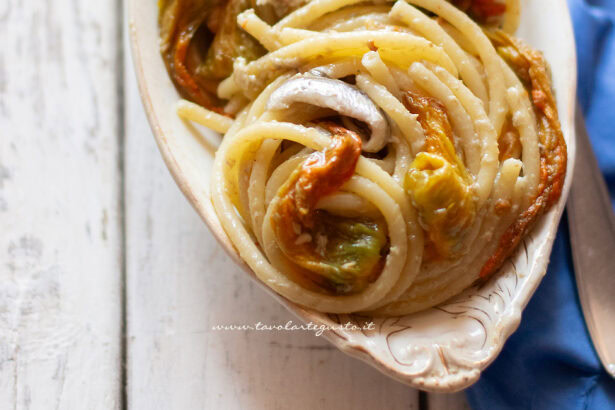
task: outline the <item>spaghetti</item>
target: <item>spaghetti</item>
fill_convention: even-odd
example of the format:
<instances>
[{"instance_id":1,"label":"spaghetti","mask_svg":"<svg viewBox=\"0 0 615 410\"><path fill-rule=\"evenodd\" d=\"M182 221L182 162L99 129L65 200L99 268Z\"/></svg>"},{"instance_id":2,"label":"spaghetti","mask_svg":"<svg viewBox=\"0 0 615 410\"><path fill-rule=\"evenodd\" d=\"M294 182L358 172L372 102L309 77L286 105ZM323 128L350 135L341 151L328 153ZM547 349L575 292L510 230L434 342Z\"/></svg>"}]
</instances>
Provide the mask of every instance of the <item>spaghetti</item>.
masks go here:
<instances>
[{"instance_id":1,"label":"spaghetti","mask_svg":"<svg viewBox=\"0 0 615 410\"><path fill-rule=\"evenodd\" d=\"M368 312L380 315L402 315L437 305L497 271L538 218L559 198L566 169L566 146L561 132L547 65L542 55L511 35L519 22L519 0L471 0L462 1L426 0L386 1L332 0L251 2L246 0L162 0L160 18L163 56L170 74L184 98L178 105L178 115L225 134L215 157L211 194L219 221L239 253L261 281L286 298L305 307L329 313Z\"/></svg>"}]
</instances>

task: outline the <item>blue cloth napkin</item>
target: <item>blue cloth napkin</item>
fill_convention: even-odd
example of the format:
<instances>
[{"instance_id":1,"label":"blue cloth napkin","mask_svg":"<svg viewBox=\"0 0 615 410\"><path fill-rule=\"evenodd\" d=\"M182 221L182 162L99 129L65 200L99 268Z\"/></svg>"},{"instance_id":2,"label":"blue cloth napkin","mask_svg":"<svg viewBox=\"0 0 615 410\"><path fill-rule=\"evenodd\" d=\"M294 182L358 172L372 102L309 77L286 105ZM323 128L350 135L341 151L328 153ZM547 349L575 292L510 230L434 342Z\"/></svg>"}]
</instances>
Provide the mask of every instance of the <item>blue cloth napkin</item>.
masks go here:
<instances>
[{"instance_id":1,"label":"blue cloth napkin","mask_svg":"<svg viewBox=\"0 0 615 410\"><path fill-rule=\"evenodd\" d=\"M615 382L602 368L586 329L576 290L567 223L564 216L557 235L547 274L525 310L520 327L509 339L500 355L474 386L467 390L467 397L473 409L615 409ZM615 0L568 0L573 19L578 57L579 79L578 97L586 116L588 130L602 170L605 174L612 199L615 193Z\"/></svg>"}]
</instances>

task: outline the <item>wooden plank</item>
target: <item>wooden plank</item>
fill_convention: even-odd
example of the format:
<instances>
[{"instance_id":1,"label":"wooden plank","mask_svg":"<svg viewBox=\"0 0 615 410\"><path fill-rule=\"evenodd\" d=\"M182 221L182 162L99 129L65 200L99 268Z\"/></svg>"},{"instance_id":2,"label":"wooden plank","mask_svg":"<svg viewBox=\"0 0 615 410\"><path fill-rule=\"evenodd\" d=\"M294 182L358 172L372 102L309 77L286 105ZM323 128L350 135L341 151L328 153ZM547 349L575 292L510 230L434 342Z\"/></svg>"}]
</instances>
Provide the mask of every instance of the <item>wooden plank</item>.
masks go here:
<instances>
[{"instance_id":1,"label":"wooden plank","mask_svg":"<svg viewBox=\"0 0 615 410\"><path fill-rule=\"evenodd\" d=\"M428 394L427 405L427 410L470 410L470 407L468 403L464 392L457 392L459 393L447 394L436 394L432 393Z\"/></svg>"},{"instance_id":2,"label":"wooden plank","mask_svg":"<svg viewBox=\"0 0 615 410\"><path fill-rule=\"evenodd\" d=\"M120 407L121 305L121 274L122 258L120 212L120 176L118 140L117 45L117 8L115 2L22 0L3 0L0 4L0 190L0 394L3 408L111 409Z\"/></svg>"},{"instance_id":3,"label":"wooden plank","mask_svg":"<svg viewBox=\"0 0 615 410\"><path fill-rule=\"evenodd\" d=\"M233 331L214 331L211 326L234 324L282 324L296 319L234 266L175 185L157 150L138 97L132 68L129 61L126 70L126 146L125 150L126 190L128 369L127 392L129 409L203 408L244 409L312 409L316 408L361 409L381 408L396 409L418 409L418 395L416 391L392 380L366 365L338 351L323 339L307 332Z\"/></svg>"}]
</instances>

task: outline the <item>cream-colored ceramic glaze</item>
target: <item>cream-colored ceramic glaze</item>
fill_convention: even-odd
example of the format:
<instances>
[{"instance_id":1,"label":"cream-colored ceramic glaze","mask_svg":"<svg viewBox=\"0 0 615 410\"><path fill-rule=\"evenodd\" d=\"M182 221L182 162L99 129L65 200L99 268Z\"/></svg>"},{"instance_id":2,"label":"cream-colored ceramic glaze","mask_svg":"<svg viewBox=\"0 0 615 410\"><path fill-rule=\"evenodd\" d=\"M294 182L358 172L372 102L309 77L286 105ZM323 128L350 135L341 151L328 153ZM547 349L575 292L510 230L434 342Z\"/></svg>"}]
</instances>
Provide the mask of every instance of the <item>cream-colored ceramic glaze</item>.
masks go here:
<instances>
[{"instance_id":1,"label":"cream-colored ceramic glaze","mask_svg":"<svg viewBox=\"0 0 615 410\"><path fill-rule=\"evenodd\" d=\"M420 313L396 318L372 318L353 315L329 315L305 309L279 296L260 283L251 270L242 262L219 223L211 203L209 193L211 168L219 135L209 130L199 129L179 119L174 108L179 96L169 78L159 53L156 2L151 0L131 0L129 4L130 26L134 61L143 102L162 155L176 182L223 247L239 266L281 303L306 322L330 325L338 323L373 321L376 329L367 331L329 331L324 334L339 349L366 362L399 381L424 390L447 392L463 389L477 380L482 370L494 360L506 340L518 327L523 310L545 273L556 231L570 186L575 152L574 125L574 111L576 87L576 61L573 32L566 0L524 0L519 35L533 46L543 51L551 66L562 126L568 146L568 172L563 194L556 206L543 216L512 257L489 282L481 287L472 287L456 297L439 306Z\"/></svg>"}]
</instances>

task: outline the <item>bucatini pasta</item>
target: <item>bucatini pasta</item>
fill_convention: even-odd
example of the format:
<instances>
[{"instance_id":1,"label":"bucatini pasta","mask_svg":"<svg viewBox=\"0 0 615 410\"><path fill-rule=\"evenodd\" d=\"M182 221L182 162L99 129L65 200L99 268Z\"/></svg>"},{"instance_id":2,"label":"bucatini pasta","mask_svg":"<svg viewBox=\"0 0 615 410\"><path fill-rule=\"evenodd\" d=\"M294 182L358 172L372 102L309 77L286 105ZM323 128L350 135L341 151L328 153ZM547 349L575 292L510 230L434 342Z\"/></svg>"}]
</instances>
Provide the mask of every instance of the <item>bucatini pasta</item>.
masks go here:
<instances>
[{"instance_id":1,"label":"bucatini pasta","mask_svg":"<svg viewBox=\"0 0 615 410\"><path fill-rule=\"evenodd\" d=\"M287 299L306 307L330 313L369 312L379 315L402 315L434 306L495 273L539 217L559 198L566 169L566 147L559 123L547 65L541 54L514 37L520 14L518 0L399 0L395 2L348 0L162 0L160 5L161 49L170 75L184 99L178 103L178 115L224 134L215 157L211 190L214 207L222 226L240 255L265 284Z\"/></svg>"}]
</instances>

